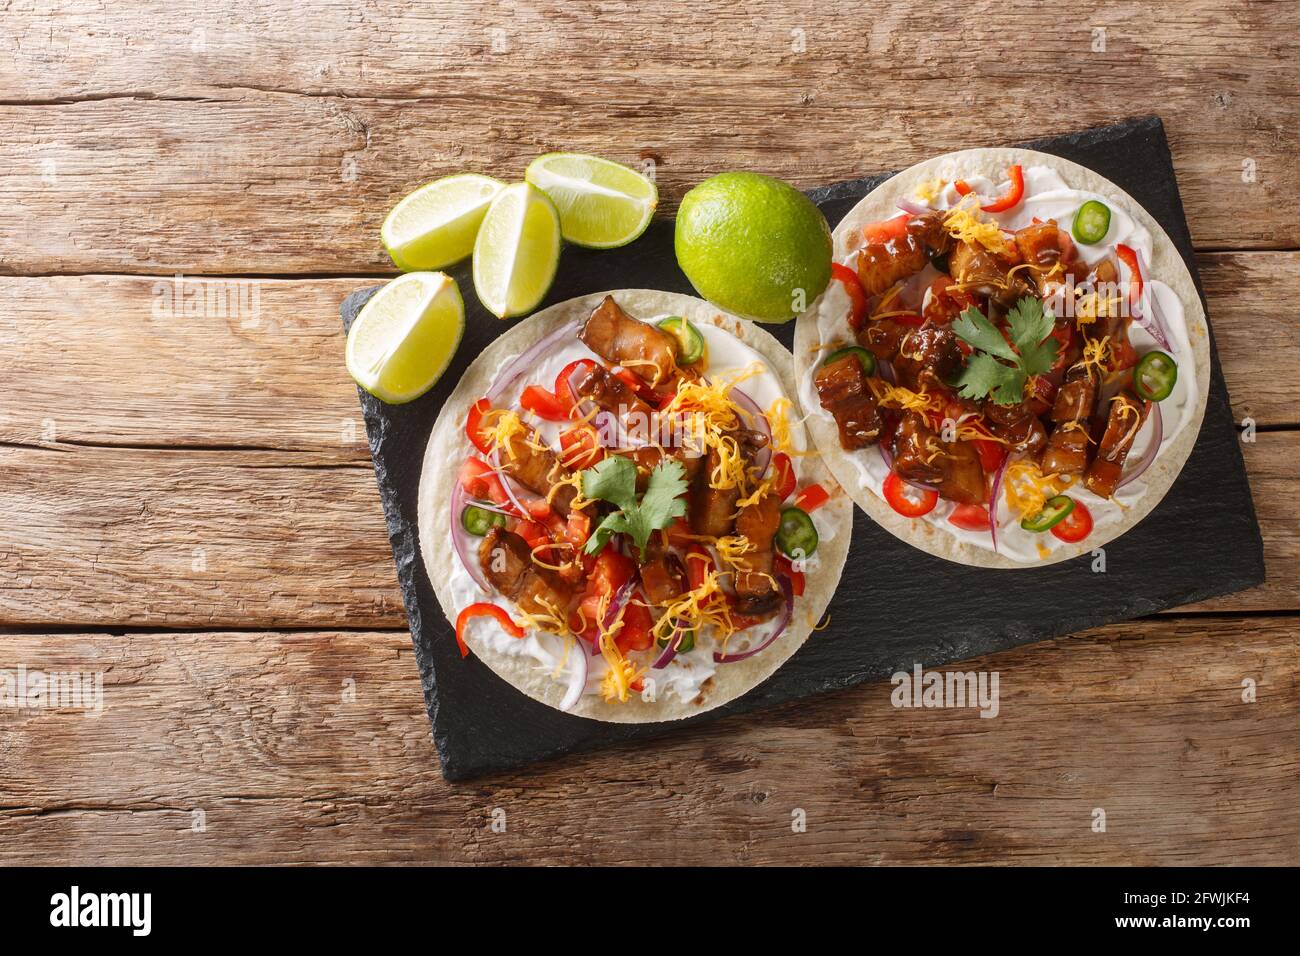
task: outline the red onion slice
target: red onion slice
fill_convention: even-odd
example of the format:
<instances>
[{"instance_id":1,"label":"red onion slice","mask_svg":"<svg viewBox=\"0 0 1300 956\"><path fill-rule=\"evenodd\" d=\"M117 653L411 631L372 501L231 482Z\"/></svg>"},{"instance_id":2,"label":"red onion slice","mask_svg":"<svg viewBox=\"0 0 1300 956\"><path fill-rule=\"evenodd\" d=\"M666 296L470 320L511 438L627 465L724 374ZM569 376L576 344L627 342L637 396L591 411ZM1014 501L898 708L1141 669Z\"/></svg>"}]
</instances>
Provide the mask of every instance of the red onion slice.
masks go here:
<instances>
[{"instance_id":1,"label":"red onion slice","mask_svg":"<svg viewBox=\"0 0 1300 956\"><path fill-rule=\"evenodd\" d=\"M761 652L773 643L787 628L792 618L794 603L793 588L788 578L782 575L777 580L783 594L784 602L782 612L774 631L757 646L737 653L723 655L715 650L713 657L715 663L728 663L747 659Z\"/></svg>"},{"instance_id":2,"label":"red onion slice","mask_svg":"<svg viewBox=\"0 0 1300 956\"><path fill-rule=\"evenodd\" d=\"M562 711L568 711L578 702L585 690L589 669L587 657L576 638L574 644L569 653L571 664L568 683L565 694L558 707Z\"/></svg>"},{"instance_id":3,"label":"red onion slice","mask_svg":"<svg viewBox=\"0 0 1300 956\"><path fill-rule=\"evenodd\" d=\"M750 415L753 420L755 429L765 435L768 440L765 446L755 455L754 464L760 480L764 477L773 454L772 445L772 433L768 419L756 402L738 387L729 388L729 393L737 405Z\"/></svg>"},{"instance_id":4,"label":"red onion slice","mask_svg":"<svg viewBox=\"0 0 1300 956\"><path fill-rule=\"evenodd\" d=\"M908 200L901 200L896 203L896 207L902 211L912 215L925 215L936 210L928 206Z\"/></svg>"},{"instance_id":5,"label":"red onion slice","mask_svg":"<svg viewBox=\"0 0 1300 956\"><path fill-rule=\"evenodd\" d=\"M997 515L1001 485L1010 459L1009 452L1004 458L995 475L992 487L989 506L989 528L992 538L993 549L996 554L998 552L997 529Z\"/></svg>"},{"instance_id":6,"label":"red onion slice","mask_svg":"<svg viewBox=\"0 0 1300 956\"><path fill-rule=\"evenodd\" d=\"M476 561L471 559L471 547L468 533L461 524L460 517L466 503L464 491L458 481L452 490L450 510L450 524L453 546L459 559L477 586L486 594L493 593Z\"/></svg>"},{"instance_id":7,"label":"red onion slice","mask_svg":"<svg viewBox=\"0 0 1300 956\"><path fill-rule=\"evenodd\" d=\"M624 607L637 585L637 580L633 578L623 585L612 597L599 628L600 633L606 632L613 624L619 611ZM598 632L597 638L592 642L592 657L601 654L600 643L600 637Z\"/></svg>"},{"instance_id":8,"label":"red onion slice","mask_svg":"<svg viewBox=\"0 0 1300 956\"><path fill-rule=\"evenodd\" d=\"M1152 403L1150 418L1153 427L1152 440L1145 454L1129 474L1123 476L1116 486L1117 491L1138 478L1146 471L1158 455L1163 437L1163 423L1159 403Z\"/></svg>"},{"instance_id":9,"label":"red onion slice","mask_svg":"<svg viewBox=\"0 0 1300 956\"><path fill-rule=\"evenodd\" d=\"M485 396L494 407L498 400L520 375L532 368L540 357L549 351L564 338L576 335L580 323L576 320L561 327L539 340L500 371L489 388Z\"/></svg>"},{"instance_id":10,"label":"red onion slice","mask_svg":"<svg viewBox=\"0 0 1300 956\"><path fill-rule=\"evenodd\" d=\"M665 648L651 665L651 669L663 669L676 655L683 631L680 622L677 622Z\"/></svg>"},{"instance_id":11,"label":"red onion slice","mask_svg":"<svg viewBox=\"0 0 1300 956\"><path fill-rule=\"evenodd\" d=\"M1143 275L1143 293L1152 310L1149 320L1140 315L1133 316L1142 327L1152 335L1166 352L1174 355L1173 341L1168 332L1169 325L1165 319L1156 294L1150 283L1151 273L1142 250L1134 249Z\"/></svg>"}]
</instances>

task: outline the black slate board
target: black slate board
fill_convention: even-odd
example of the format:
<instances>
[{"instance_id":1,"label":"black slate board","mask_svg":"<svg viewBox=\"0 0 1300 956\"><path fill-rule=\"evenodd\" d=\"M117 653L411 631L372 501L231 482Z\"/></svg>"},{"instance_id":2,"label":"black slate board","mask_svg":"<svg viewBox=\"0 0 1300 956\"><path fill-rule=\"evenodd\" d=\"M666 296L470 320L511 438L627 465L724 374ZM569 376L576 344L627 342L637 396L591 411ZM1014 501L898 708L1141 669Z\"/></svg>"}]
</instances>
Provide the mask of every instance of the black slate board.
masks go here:
<instances>
[{"instance_id":1,"label":"black slate board","mask_svg":"<svg viewBox=\"0 0 1300 956\"><path fill-rule=\"evenodd\" d=\"M888 676L917 664L933 667L1243 589L1264 581L1262 544L1225 385L1213 345L1210 394L1201 435L1182 473L1159 506L1141 524L1106 546L1106 573L1093 573L1089 556L1034 570L970 569L926 555L894 538L856 508L851 552L830 610L831 626L816 635L773 677L741 699L684 722L633 726L609 724L562 714L518 693L475 658L462 659L420 561L416 520L419 474L427 439L441 405L474 357L509 326L484 311L474 297L468 262L452 270L467 303L467 329L457 356L435 390L406 406L388 406L359 391L428 711L444 777L453 781L515 768L559 754L663 734L678 727ZM1189 267L1204 301L1163 125L1150 117L1023 145L1083 163L1124 188L1165 227ZM558 277L544 305L605 289L641 287L694 294L673 256L673 221L661 218L634 244L612 252L565 248ZM863 196L892 173L814 189L811 194L833 226ZM341 310L346 328L373 289L349 295ZM794 323L769 328L790 348Z\"/></svg>"}]
</instances>

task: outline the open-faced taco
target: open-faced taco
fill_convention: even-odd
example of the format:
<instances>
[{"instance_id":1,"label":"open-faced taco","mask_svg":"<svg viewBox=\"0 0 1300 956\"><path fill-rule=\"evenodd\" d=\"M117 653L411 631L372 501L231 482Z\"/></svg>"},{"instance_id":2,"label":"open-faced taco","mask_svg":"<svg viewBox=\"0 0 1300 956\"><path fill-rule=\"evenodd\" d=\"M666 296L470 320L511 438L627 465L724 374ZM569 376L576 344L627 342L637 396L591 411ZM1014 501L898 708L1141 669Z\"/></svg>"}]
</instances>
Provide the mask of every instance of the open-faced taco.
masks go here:
<instances>
[{"instance_id":1,"label":"open-faced taco","mask_svg":"<svg viewBox=\"0 0 1300 956\"><path fill-rule=\"evenodd\" d=\"M522 692L553 707L605 721L646 722L684 718L733 700L771 675L817 627L841 574L851 532L852 504L812 454L795 407L791 356L769 333L689 296L645 290L626 290L574 299L548 308L502 335L471 364L435 423L424 460L419 503L420 547L431 584L462 645Z\"/></svg>"},{"instance_id":2,"label":"open-faced taco","mask_svg":"<svg viewBox=\"0 0 1300 956\"><path fill-rule=\"evenodd\" d=\"M834 233L835 281L797 322L794 357L809 430L841 485L881 526L927 553L970 565L1012 568L1049 564L1093 550L1134 526L1161 500L1191 452L1203 417L1209 382L1209 339L1204 312L1187 268L1166 233L1130 195L1095 173L1066 159L1022 149L973 149L926 160L883 183L849 212Z\"/></svg>"}]
</instances>

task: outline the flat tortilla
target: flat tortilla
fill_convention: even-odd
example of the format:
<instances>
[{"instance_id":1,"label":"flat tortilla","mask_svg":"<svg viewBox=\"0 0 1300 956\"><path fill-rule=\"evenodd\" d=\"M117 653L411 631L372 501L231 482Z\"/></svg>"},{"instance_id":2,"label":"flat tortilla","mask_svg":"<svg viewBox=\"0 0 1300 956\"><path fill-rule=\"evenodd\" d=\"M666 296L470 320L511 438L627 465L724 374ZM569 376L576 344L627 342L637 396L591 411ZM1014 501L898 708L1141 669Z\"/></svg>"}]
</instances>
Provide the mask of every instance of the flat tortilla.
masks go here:
<instances>
[{"instance_id":1,"label":"flat tortilla","mask_svg":"<svg viewBox=\"0 0 1300 956\"><path fill-rule=\"evenodd\" d=\"M648 290L623 290L585 296L559 303L525 320L501 336L472 363L442 409L428 443L420 483L418 514L420 545L427 574L445 614L453 623L458 613L449 583L454 564L460 562L450 543L450 499L461 461L476 452L463 434L467 409L486 392L502 363L568 322L585 319L608 293L634 318L675 314L699 325L712 324L726 330L765 359L797 406L791 355L772 335L752 323L721 312L704 301L685 295ZM642 723L676 720L696 715L736 699L769 677L803 644L820 620L841 577L852 529L852 504L814 454L799 460L801 482L820 482L833 497L815 515L820 528L834 527L834 533L819 544L817 572L808 574L804 596L796 598L793 621L775 642L753 657L719 665L698 697L688 703L667 692L652 702L633 695L627 702L607 704L597 695L584 695L570 713L609 722ZM495 673L527 695L557 709L565 693L564 681L529 657L495 654L470 632L466 643Z\"/></svg>"},{"instance_id":2,"label":"flat tortilla","mask_svg":"<svg viewBox=\"0 0 1300 956\"><path fill-rule=\"evenodd\" d=\"M1187 424L1142 476L1148 490L1118 523L1075 544L1056 548L1046 560L1022 562L958 539L941 526L899 515L879 495L863 485L849 454L877 454L874 448L848 453L841 447L834 419L806 398L803 387L797 389L807 417L806 426L829 469L853 500L880 525L900 539L932 555L966 565L993 568L1030 568L1068 560L1107 544L1139 523L1163 498L1191 453L1203 420L1209 388L1209 334L1205 313L1188 269L1169 236L1141 205L1117 185L1079 164L1048 154L1019 148L985 148L953 152L919 163L881 184L850 210L833 232L835 261L840 261L851 251L850 238L866 224L898 216L897 202L911 198L922 184L984 175L996 183L1003 179L1010 165L1043 166L1055 170L1070 187L1110 197L1152 235L1153 246L1150 276L1167 284L1181 300L1195 367L1197 403ZM801 387L820 359L816 316L821 297L797 321L794 346L796 374ZM1184 361L1180 359L1180 374L1186 374Z\"/></svg>"}]
</instances>

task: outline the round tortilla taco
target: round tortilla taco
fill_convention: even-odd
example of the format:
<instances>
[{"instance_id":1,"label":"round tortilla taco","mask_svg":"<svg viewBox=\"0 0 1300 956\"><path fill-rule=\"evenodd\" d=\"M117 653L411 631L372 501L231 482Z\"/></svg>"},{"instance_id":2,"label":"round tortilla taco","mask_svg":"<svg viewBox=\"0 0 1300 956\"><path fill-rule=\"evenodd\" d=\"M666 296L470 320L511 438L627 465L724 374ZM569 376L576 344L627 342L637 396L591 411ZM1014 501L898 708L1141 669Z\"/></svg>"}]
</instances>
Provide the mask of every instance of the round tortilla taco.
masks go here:
<instances>
[{"instance_id":1,"label":"round tortilla taco","mask_svg":"<svg viewBox=\"0 0 1300 956\"><path fill-rule=\"evenodd\" d=\"M1055 156L1020 148L962 150L924 161L881 184L852 209L833 232L837 279L797 320L793 358L808 431L838 483L872 518L898 538L934 556L975 567L1031 568L1070 559L1103 546L1137 524L1160 502L1187 460L1200 429L1209 388L1209 337L1205 314L1188 268L1165 231L1129 194L1091 170Z\"/></svg>"},{"instance_id":2,"label":"round tortilla taco","mask_svg":"<svg viewBox=\"0 0 1300 956\"><path fill-rule=\"evenodd\" d=\"M851 535L852 505L812 450L797 414L791 355L769 333L693 297L650 290L623 290L572 299L539 312L502 335L470 365L435 422L424 459L418 506L420 545L426 571L448 620L456 625L465 647L516 689L552 707L591 719L628 723L666 721L693 716L738 698L773 674L817 628L841 575ZM793 540L807 555L791 564L781 550ZM613 540L584 547L608 521ZM465 609L490 602L509 615L504 625L493 611ZM654 527L641 547L635 530L643 521ZM796 500L812 514L791 515ZM633 473L614 458L636 462ZM626 500L633 474L636 495Z\"/></svg>"}]
</instances>

